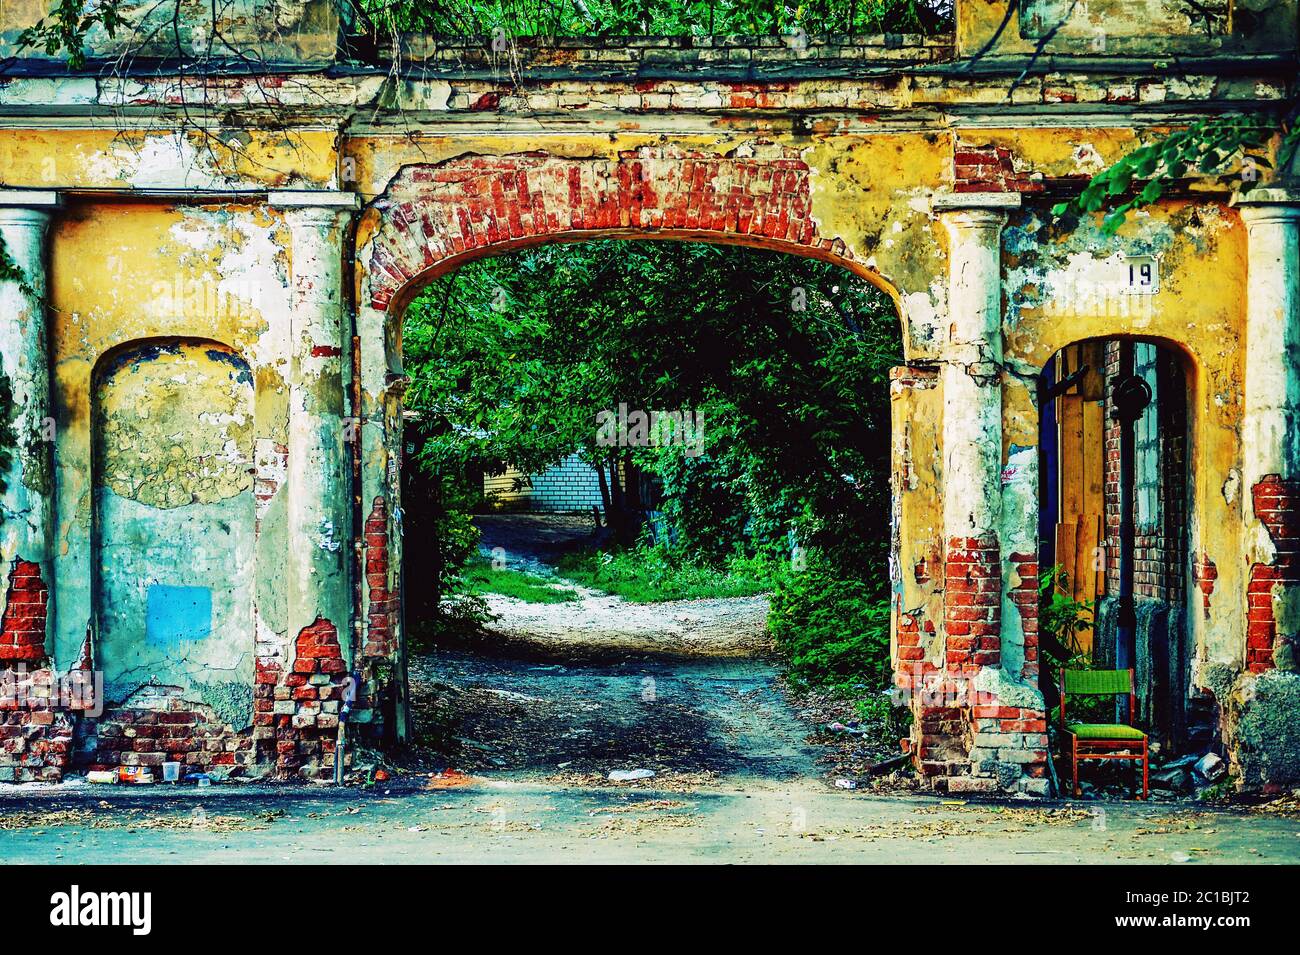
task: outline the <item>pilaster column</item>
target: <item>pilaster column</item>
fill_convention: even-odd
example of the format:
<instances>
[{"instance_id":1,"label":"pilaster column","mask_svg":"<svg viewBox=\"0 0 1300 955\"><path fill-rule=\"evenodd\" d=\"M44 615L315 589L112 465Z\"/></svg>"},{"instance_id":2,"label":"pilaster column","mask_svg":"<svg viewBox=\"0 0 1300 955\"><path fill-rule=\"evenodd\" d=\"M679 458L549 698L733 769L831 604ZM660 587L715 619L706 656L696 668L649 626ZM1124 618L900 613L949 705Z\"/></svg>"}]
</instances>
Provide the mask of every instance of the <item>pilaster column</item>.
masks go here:
<instances>
[{"instance_id":1,"label":"pilaster column","mask_svg":"<svg viewBox=\"0 0 1300 955\"><path fill-rule=\"evenodd\" d=\"M946 665L950 673L967 675L1000 663L1001 559L998 532L1001 503L1002 426L1001 369L1002 365L1000 239L1006 209L1020 206L1019 194L983 193L946 195L933 203L949 235L948 334L941 347L941 379L944 405L942 431Z\"/></svg>"},{"instance_id":2,"label":"pilaster column","mask_svg":"<svg viewBox=\"0 0 1300 955\"><path fill-rule=\"evenodd\" d=\"M13 452L3 471L3 490L0 494L0 557L5 610L0 638L0 660L38 661L44 658L45 626L48 617L54 534L53 493L53 427L50 415L50 377L46 297L47 293L45 242L51 215L60 203L57 193L46 191L0 190L0 233L9 262L21 274L0 279L0 374L12 395L13 432L4 443L12 442Z\"/></svg>"},{"instance_id":3,"label":"pilaster column","mask_svg":"<svg viewBox=\"0 0 1300 955\"><path fill-rule=\"evenodd\" d=\"M269 205L282 209L292 233L290 305L290 361L287 484L287 597L289 636L296 639L311 627L311 639L327 640L328 630L346 647L351 598L349 582L350 542L350 506L343 367L347 326L344 313L343 252L349 217L358 206L357 196L341 192L272 192Z\"/></svg>"},{"instance_id":4,"label":"pilaster column","mask_svg":"<svg viewBox=\"0 0 1300 955\"><path fill-rule=\"evenodd\" d=\"M1246 667L1255 673L1278 666L1297 669L1296 641L1300 638L1300 541L1296 537L1300 523L1300 246L1300 191L1260 188L1237 199L1248 236L1247 319L1242 437L1243 480L1249 495L1245 510L1247 583Z\"/></svg>"}]
</instances>

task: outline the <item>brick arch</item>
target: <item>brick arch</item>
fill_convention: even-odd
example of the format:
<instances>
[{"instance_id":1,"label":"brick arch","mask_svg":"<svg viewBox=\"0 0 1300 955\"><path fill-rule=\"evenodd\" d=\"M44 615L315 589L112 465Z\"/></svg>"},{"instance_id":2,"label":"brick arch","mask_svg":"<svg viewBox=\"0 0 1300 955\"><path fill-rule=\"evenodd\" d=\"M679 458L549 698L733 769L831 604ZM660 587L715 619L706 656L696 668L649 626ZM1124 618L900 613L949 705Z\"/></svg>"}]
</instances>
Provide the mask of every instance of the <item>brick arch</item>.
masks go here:
<instances>
[{"instance_id":1,"label":"brick arch","mask_svg":"<svg viewBox=\"0 0 1300 955\"><path fill-rule=\"evenodd\" d=\"M836 262L899 299L891 284L857 259L841 238L822 235L812 211L811 170L794 148L758 145L744 152L720 154L657 146L619 152L614 158L560 157L537 151L499 156L467 154L440 163L405 166L373 206L380 216L367 259L370 307L399 314L425 283L475 258L548 242L622 237L690 240L753 246Z\"/></svg>"}]
</instances>

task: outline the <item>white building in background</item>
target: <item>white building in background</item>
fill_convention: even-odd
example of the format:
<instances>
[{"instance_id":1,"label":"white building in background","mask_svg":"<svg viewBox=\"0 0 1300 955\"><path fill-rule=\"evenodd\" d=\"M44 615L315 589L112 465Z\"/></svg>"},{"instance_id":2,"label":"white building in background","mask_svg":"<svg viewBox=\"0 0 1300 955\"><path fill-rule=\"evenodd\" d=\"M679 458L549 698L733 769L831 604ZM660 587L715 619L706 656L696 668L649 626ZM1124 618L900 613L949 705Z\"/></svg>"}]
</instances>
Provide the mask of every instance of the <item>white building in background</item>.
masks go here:
<instances>
[{"instance_id":1,"label":"white building in background","mask_svg":"<svg viewBox=\"0 0 1300 955\"><path fill-rule=\"evenodd\" d=\"M589 511L593 506L600 507L602 503L598 477L594 469L575 452L540 474L525 475L514 467L499 475L484 475L483 491L489 506L504 510L521 510L543 512Z\"/></svg>"}]
</instances>

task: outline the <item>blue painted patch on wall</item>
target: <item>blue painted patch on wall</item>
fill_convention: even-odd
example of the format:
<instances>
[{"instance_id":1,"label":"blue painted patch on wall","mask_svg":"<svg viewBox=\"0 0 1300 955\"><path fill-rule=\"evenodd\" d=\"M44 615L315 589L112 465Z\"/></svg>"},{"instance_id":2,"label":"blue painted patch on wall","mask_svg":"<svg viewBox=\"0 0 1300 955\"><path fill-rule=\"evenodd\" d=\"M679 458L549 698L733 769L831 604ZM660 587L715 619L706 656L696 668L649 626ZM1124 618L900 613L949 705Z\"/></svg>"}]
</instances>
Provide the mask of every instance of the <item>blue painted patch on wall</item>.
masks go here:
<instances>
[{"instance_id":1,"label":"blue painted patch on wall","mask_svg":"<svg viewBox=\"0 0 1300 955\"><path fill-rule=\"evenodd\" d=\"M204 639L210 636L212 631L212 593L209 588L155 584L148 589L145 634L147 643L168 647Z\"/></svg>"}]
</instances>

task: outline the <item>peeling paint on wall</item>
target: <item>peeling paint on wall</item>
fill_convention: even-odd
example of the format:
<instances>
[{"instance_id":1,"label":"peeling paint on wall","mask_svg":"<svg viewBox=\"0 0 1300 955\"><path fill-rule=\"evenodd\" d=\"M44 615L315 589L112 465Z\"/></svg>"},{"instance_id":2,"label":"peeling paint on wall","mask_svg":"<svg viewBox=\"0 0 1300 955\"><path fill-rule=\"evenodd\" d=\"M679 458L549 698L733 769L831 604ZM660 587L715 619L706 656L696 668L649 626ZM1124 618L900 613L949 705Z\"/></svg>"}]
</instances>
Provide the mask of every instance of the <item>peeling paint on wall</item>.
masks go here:
<instances>
[{"instance_id":1,"label":"peeling paint on wall","mask_svg":"<svg viewBox=\"0 0 1300 955\"><path fill-rule=\"evenodd\" d=\"M245 361L225 347L205 342L148 342L114 353L100 363L95 396L97 658L105 673L105 690L110 702L121 702L145 686L173 686L192 699L242 700L237 713L223 703L224 720L238 727L251 723L254 504L252 492L252 379ZM229 684L247 686L248 694L231 694Z\"/></svg>"}]
</instances>

